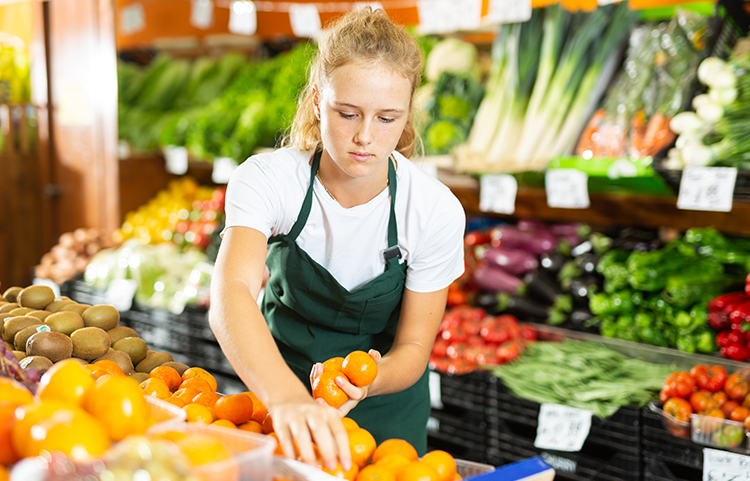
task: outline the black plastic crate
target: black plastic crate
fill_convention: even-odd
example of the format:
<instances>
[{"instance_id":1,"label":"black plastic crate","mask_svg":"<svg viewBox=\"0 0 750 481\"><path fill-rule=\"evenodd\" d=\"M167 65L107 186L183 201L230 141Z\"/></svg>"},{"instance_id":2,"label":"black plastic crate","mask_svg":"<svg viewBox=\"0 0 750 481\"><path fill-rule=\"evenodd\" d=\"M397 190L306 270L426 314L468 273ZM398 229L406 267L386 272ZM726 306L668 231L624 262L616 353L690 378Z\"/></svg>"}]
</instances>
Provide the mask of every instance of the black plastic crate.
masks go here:
<instances>
[{"instance_id":1,"label":"black plastic crate","mask_svg":"<svg viewBox=\"0 0 750 481\"><path fill-rule=\"evenodd\" d=\"M459 440L452 439L448 436L432 432L428 430L427 443L427 451L438 450L442 450L447 452L457 459L472 461L487 464L486 454L486 450L484 446L473 445Z\"/></svg>"},{"instance_id":2,"label":"black plastic crate","mask_svg":"<svg viewBox=\"0 0 750 481\"><path fill-rule=\"evenodd\" d=\"M83 304L93 305L102 304L107 304L105 292L97 289L81 280L82 279L73 279L62 284L61 289L61 295L69 297L73 301Z\"/></svg>"},{"instance_id":3,"label":"black plastic crate","mask_svg":"<svg viewBox=\"0 0 750 481\"><path fill-rule=\"evenodd\" d=\"M601 446L611 448L630 454L636 457L640 457L641 421L641 407L621 407L617 412L604 420L593 416L589 434L585 442ZM541 405L536 402L513 396L497 377L492 376L488 383L488 418L502 420L515 424L520 424L530 427L535 432L538 425L538 418Z\"/></svg>"},{"instance_id":4,"label":"black plastic crate","mask_svg":"<svg viewBox=\"0 0 750 481\"><path fill-rule=\"evenodd\" d=\"M644 455L644 466L643 481L700 481L703 479L702 470L666 460L661 458L658 454L652 455Z\"/></svg>"},{"instance_id":5,"label":"black plastic crate","mask_svg":"<svg viewBox=\"0 0 750 481\"><path fill-rule=\"evenodd\" d=\"M663 424L661 415L647 407L642 409L642 448L644 455L654 457L670 465L678 465L696 470L702 471L703 463L703 447L695 443L689 438L672 435Z\"/></svg>"},{"instance_id":6,"label":"black plastic crate","mask_svg":"<svg viewBox=\"0 0 750 481\"><path fill-rule=\"evenodd\" d=\"M482 371L476 371L465 374L457 375L447 374L434 371L429 374L432 376L439 376L440 382L440 389L439 398L436 394L435 390L431 389L431 394L433 405L434 406L436 402L446 407L454 407L485 414L487 405L488 374Z\"/></svg>"}]
</instances>

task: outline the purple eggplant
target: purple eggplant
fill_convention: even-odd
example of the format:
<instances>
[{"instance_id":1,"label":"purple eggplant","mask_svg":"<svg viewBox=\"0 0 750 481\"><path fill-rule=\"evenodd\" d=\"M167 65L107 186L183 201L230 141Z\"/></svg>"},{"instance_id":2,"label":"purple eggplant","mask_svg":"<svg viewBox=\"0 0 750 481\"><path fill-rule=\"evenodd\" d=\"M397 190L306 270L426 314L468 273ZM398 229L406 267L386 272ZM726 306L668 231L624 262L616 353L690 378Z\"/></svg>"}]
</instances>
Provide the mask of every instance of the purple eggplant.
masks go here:
<instances>
[{"instance_id":1,"label":"purple eggplant","mask_svg":"<svg viewBox=\"0 0 750 481\"><path fill-rule=\"evenodd\" d=\"M537 258L529 252L519 249L515 249L504 247L493 247L484 251L482 258L489 264L494 267L498 267L511 274L523 274L537 268L538 264Z\"/></svg>"},{"instance_id":2,"label":"purple eggplant","mask_svg":"<svg viewBox=\"0 0 750 481\"><path fill-rule=\"evenodd\" d=\"M523 231L513 226L504 225L495 227L490 230L491 244L495 247L503 246L501 247L521 249L534 254L538 255L555 250L557 243L557 239L550 232L540 231Z\"/></svg>"},{"instance_id":3,"label":"purple eggplant","mask_svg":"<svg viewBox=\"0 0 750 481\"><path fill-rule=\"evenodd\" d=\"M477 267L474 272L472 277L475 284L482 290L493 292L503 292L511 294L520 294L524 292L525 288L524 284L521 279L501 269L486 264L482 264Z\"/></svg>"},{"instance_id":4,"label":"purple eggplant","mask_svg":"<svg viewBox=\"0 0 750 481\"><path fill-rule=\"evenodd\" d=\"M541 221L530 219L522 219L517 222L516 226L519 230L524 231L530 232L543 231L552 233L550 227L545 223Z\"/></svg>"}]
</instances>

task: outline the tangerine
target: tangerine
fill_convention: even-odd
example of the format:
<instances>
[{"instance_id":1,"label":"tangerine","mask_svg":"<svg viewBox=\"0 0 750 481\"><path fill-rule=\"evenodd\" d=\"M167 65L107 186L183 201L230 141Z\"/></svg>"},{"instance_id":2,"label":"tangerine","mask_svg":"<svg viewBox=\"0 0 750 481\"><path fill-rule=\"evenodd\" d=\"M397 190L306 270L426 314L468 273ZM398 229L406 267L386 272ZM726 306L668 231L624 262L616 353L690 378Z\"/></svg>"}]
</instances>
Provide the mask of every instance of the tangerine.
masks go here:
<instances>
[{"instance_id":1,"label":"tangerine","mask_svg":"<svg viewBox=\"0 0 750 481\"><path fill-rule=\"evenodd\" d=\"M218 426L227 428L236 429L238 428L235 424L228 420L224 419L220 419L212 422L211 424L215 426Z\"/></svg>"},{"instance_id":2,"label":"tangerine","mask_svg":"<svg viewBox=\"0 0 750 481\"><path fill-rule=\"evenodd\" d=\"M382 442L381 444L377 446L372 459L374 464L387 455L392 454L401 454L411 461L415 461L419 458L416 449L411 444L404 440L395 438L391 438Z\"/></svg>"},{"instance_id":3,"label":"tangerine","mask_svg":"<svg viewBox=\"0 0 750 481\"><path fill-rule=\"evenodd\" d=\"M174 440L192 465L197 466L227 460L232 458L232 453L221 441L209 435L201 434L190 434L180 439Z\"/></svg>"},{"instance_id":4,"label":"tangerine","mask_svg":"<svg viewBox=\"0 0 750 481\"><path fill-rule=\"evenodd\" d=\"M418 460L416 461L412 461L401 470L396 477L397 481L436 481L439 479L439 475L435 468L428 464Z\"/></svg>"},{"instance_id":5,"label":"tangerine","mask_svg":"<svg viewBox=\"0 0 750 481\"><path fill-rule=\"evenodd\" d=\"M173 392L178 389L182 379L177 370L169 366L157 366L150 371L148 375L149 378L159 378L168 386L170 391Z\"/></svg>"},{"instance_id":6,"label":"tangerine","mask_svg":"<svg viewBox=\"0 0 750 481\"><path fill-rule=\"evenodd\" d=\"M241 424L237 426L240 430L262 434L263 434L263 426L259 423L253 420L248 421L248 422Z\"/></svg>"},{"instance_id":7,"label":"tangerine","mask_svg":"<svg viewBox=\"0 0 750 481\"><path fill-rule=\"evenodd\" d=\"M369 463L376 448L376 441L370 432L362 428L358 428L348 431L349 444L352 460L360 469Z\"/></svg>"},{"instance_id":8,"label":"tangerine","mask_svg":"<svg viewBox=\"0 0 750 481\"><path fill-rule=\"evenodd\" d=\"M379 464L371 464L361 469L357 476L355 481L395 481L395 475L383 466Z\"/></svg>"},{"instance_id":9,"label":"tangerine","mask_svg":"<svg viewBox=\"0 0 750 481\"><path fill-rule=\"evenodd\" d=\"M193 403L198 403L210 408L214 407L217 400L221 398L221 396L212 391L204 391L198 393L192 400Z\"/></svg>"},{"instance_id":10,"label":"tangerine","mask_svg":"<svg viewBox=\"0 0 750 481\"><path fill-rule=\"evenodd\" d=\"M342 364L345 358L341 357L333 357L323 362L323 371L329 371L331 370L336 371L342 371Z\"/></svg>"},{"instance_id":11,"label":"tangerine","mask_svg":"<svg viewBox=\"0 0 750 481\"><path fill-rule=\"evenodd\" d=\"M270 434L274 432L273 422L271 414L267 414L266 418L265 418L261 424L262 424L263 433L266 434Z\"/></svg>"},{"instance_id":12,"label":"tangerine","mask_svg":"<svg viewBox=\"0 0 750 481\"><path fill-rule=\"evenodd\" d=\"M191 367L184 371L181 377L182 381L195 377L199 377L204 379L209 382L213 391L216 391L217 387L217 382L215 378L209 373L204 369L197 367Z\"/></svg>"},{"instance_id":13,"label":"tangerine","mask_svg":"<svg viewBox=\"0 0 750 481\"><path fill-rule=\"evenodd\" d=\"M257 395L249 391L243 392L243 394L248 395L253 402L253 414L251 420L255 421L258 423L262 423L265 418L267 414L267 408L258 397Z\"/></svg>"},{"instance_id":14,"label":"tangerine","mask_svg":"<svg viewBox=\"0 0 750 481\"><path fill-rule=\"evenodd\" d=\"M391 454L387 454L375 461L373 453L373 464L380 466L389 471L395 476L407 465L412 461L408 458L402 454L395 453Z\"/></svg>"},{"instance_id":15,"label":"tangerine","mask_svg":"<svg viewBox=\"0 0 750 481\"><path fill-rule=\"evenodd\" d=\"M120 376L125 375L121 367L115 362L111 360L107 359L101 359L91 364L106 372L110 375L116 376Z\"/></svg>"},{"instance_id":16,"label":"tangerine","mask_svg":"<svg viewBox=\"0 0 750 481\"><path fill-rule=\"evenodd\" d=\"M227 419L238 425L243 424L250 420L253 414L253 403L249 396L242 394L226 395L217 400L214 406L214 410L217 419Z\"/></svg>"},{"instance_id":17,"label":"tangerine","mask_svg":"<svg viewBox=\"0 0 750 481\"><path fill-rule=\"evenodd\" d=\"M83 367L92 374L93 378L96 380L104 376L109 375L109 373L103 369L98 368L100 367L90 364L83 366Z\"/></svg>"},{"instance_id":18,"label":"tangerine","mask_svg":"<svg viewBox=\"0 0 750 481\"><path fill-rule=\"evenodd\" d=\"M14 402L0 401L0 466L9 466L19 459L13 447L11 430L15 419L14 412L17 406Z\"/></svg>"},{"instance_id":19,"label":"tangerine","mask_svg":"<svg viewBox=\"0 0 750 481\"><path fill-rule=\"evenodd\" d=\"M32 393L22 384L12 379L5 377L0 377L0 400L16 405L23 405L32 403L34 401Z\"/></svg>"},{"instance_id":20,"label":"tangerine","mask_svg":"<svg viewBox=\"0 0 750 481\"><path fill-rule=\"evenodd\" d=\"M105 376L96 381L94 388L89 391L84 402L84 408L104 425L107 433L112 440L119 441L131 434L136 435L144 433L151 423L151 413L142 389L136 380L127 376Z\"/></svg>"},{"instance_id":21,"label":"tangerine","mask_svg":"<svg viewBox=\"0 0 750 481\"><path fill-rule=\"evenodd\" d=\"M36 393L40 400L55 400L76 406L82 406L85 397L90 390L94 388L95 384L95 380L91 373L82 367L78 362L71 360L62 360L50 367L42 376L37 388Z\"/></svg>"},{"instance_id":22,"label":"tangerine","mask_svg":"<svg viewBox=\"0 0 750 481\"><path fill-rule=\"evenodd\" d=\"M0 481L9 481L9 471L4 466L0 465Z\"/></svg>"},{"instance_id":23,"label":"tangerine","mask_svg":"<svg viewBox=\"0 0 750 481\"><path fill-rule=\"evenodd\" d=\"M356 421L355 422L352 418L346 417L342 417L342 422L346 430L346 431L350 431L354 429L359 428L359 426Z\"/></svg>"},{"instance_id":24,"label":"tangerine","mask_svg":"<svg viewBox=\"0 0 750 481\"><path fill-rule=\"evenodd\" d=\"M375 360L367 353L363 351L353 351L347 355L343 362L341 371L345 374L352 384L356 386L361 387L371 384L377 376L378 370Z\"/></svg>"},{"instance_id":25,"label":"tangerine","mask_svg":"<svg viewBox=\"0 0 750 481\"><path fill-rule=\"evenodd\" d=\"M187 422L196 422L206 424L211 424L214 420L214 416L209 409L209 408L203 405L195 403L189 403L182 408L186 413L186 418Z\"/></svg>"},{"instance_id":26,"label":"tangerine","mask_svg":"<svg viewBox=\"0 0 750 481\"><path fill-rule=\"evenodd\" d=\"M156 397L160 399L165 399L171 396L172 393L167 385L162 379L158 378L148 378L139 385L143 391L143 395Z\"/></svg>"},{"instance_id":27,"label":"tangerine","mask_svg":"<svg viewBox=\"0 0 750 481\"><path fill-rule=\"evenodd\" d=\"M349 398L347 394L335 383L335 379L340 376L345 377L341 371L325 371L313 381L313 397L317 399L321 398L330 406L337 408L343 405Z\"/></svg>"},{"instance_id":28,"label":"tangerine","mask_svg":"<svg viewBox=\"0 0 750 481\"><path fill-rule=\"evenodd\" d=\"M421 459L422 462L426 463L435 468L439 476L438 481L452 481L455 476L457 467L455 460L452 455L445 451L441 450L433 450L424 455Z\"/></svg>"},{"instance_id":29,"label":"tangerine","mask_svg":"<svg viewBox=\"0 0 750 481\"><path fill-rule=\"evenodd\" d=\"M182 389L179 389L172 394L172 398L177 398L183 400L186 404L191 402L200 393L193 388L186 388Z\"/></svg>"},{"instance_id":30,"label":"tangerine","mask_svg":"<svg viewBox=\"0 0 750 481\"><path fill-rule=\"evenodd\" d=\"M180 408L184 407L187 403L182 399L171 396L164 399L162 400L176 406Z\"/></svg>"},{"instance_id":31,"label":"tangerine","mask_svg":"<svg viewBox=\"0 0 750 481\"><path fill-rule=\"evenodd\" d=\"M185 380L180 383L178 389L189 388L195 389L200 392L208 392L215 393L215 389L212 389L211 385L206 379L198 377L194 377Z\"/></svg>"},{"instance_id":32,"label":"tangerine","mask_svg":"<svg viewBox=\"0 0 750 481\"><path fill-rule=\"evenodd\" d=\"M359 468L354 462L348 470L344 470L340 463L337 463L336 468L332 469L328 469L326 466L322 467L322 471L336 477L345 479L349 481L354 481L359 471Z\"/></svg>"}]
</instances>

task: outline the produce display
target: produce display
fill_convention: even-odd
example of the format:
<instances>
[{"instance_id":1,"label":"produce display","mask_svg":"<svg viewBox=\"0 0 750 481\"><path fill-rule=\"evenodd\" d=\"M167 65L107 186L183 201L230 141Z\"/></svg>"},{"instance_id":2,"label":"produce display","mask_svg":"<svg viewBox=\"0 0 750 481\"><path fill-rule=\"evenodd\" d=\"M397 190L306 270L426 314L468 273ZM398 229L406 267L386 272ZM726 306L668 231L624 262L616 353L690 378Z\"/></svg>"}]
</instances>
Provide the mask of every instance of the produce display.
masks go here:
<instances>
[{"instance_id":1,"label":"produce display","mask_svg":"<svg viewBox=\"0 0 750 481\"><path fill-rule=\"evenodd\" d=\"M59 285L83 273L88 265L92 257L102 249L114 247L115 243L111 236L94 229L79 228L72 232L65 233L60 236L56 245L41 258L40 264L35 267L34 272L35 277L42 279L48 279Z\"/></svg>"},{"instance_id":2,"label":"produce display","mask_svg":"<svg viewBox=\"0 0 750 481\"><path fill-rule=\"evenodd\" d=\"M25 47L21 39L4 33L0 38L0 103L22 103L29 102L30 98L30 62L28 56L25 51Z\"/></svg>"}]
</instances>

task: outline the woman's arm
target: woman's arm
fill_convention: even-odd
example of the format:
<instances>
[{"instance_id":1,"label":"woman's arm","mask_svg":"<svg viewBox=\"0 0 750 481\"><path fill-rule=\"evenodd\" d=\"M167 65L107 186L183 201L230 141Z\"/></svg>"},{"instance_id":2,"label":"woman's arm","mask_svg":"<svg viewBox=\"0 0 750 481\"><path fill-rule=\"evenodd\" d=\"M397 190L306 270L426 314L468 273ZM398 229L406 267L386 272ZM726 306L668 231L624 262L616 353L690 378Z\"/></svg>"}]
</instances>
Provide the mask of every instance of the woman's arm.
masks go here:
<instances>
[{"instance_id":1,"label":"woman's arm","mask_svg":"<svg viewBox=\"0 0 750 481\"><path fill-rule=\"evenodd\" d=\"M346 469L351 462L347 435L337 411L314 402L306 388L285 363L266 324L257 302L262 283L267 249L267 240L264 234L254 229L245 227L230 227L224 234L211 283L211 306L209 314L209 323L224 353L240 378L268 407L273 419L274 428L282 448L287 455L294 456L293 440L303 460L309 464L316 461L311 441L315 442L325 464L333 469L337 458Z\"/></svg>"}]
</instances>

